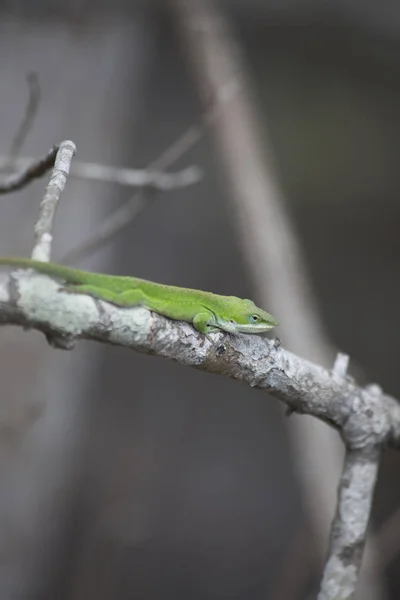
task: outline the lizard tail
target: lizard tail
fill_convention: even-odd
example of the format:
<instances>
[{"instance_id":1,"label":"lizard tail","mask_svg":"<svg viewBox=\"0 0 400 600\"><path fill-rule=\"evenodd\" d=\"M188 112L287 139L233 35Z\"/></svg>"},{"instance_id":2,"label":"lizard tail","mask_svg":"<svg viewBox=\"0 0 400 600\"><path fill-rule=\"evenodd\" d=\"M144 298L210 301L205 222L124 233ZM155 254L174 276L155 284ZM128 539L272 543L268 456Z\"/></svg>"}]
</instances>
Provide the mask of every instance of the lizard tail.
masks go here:
<instances>
[{"instance_id":1,"label":"lizard tail","mask_svg":"<svg viewBox=\"0 0 400 600\"><path fill-rule=\"evenodd\" d=\"M100 277L103 281L107 276L65 266L56 263L48 262L44 262L22 257L0 257L0 265L4 265L14 267L18 267L35 270L35 271L61 279L68 283L75 284L85 284L94 285L99 282Z\"/></svg>"}]
</instances>

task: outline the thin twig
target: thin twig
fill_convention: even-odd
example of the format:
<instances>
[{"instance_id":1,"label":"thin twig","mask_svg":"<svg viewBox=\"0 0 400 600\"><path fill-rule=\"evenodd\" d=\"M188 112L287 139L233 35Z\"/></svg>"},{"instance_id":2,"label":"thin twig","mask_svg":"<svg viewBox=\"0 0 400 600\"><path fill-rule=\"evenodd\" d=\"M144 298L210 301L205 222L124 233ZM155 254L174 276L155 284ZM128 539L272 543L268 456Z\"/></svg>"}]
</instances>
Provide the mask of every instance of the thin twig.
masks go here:
<instances>
[{"instance_id":1,"label":"thin twig","mask_svg":"<svg viewBox=\"0 0 400 600\"><path fill-rule=\"evenodd\" d=\"M146 205L149 198L148 192L152 189L166 191L180 188L195 184L201 179L202 173L198 167L192 166L175 173L163 173L162 170L167 168L179 159L201 136L201 127L193 125L186 131L156 160L145 170L112 167L95 163L88 163L76 162L71 165L70 176L85 179L128 186L147 188L145 193L143 189L136 193L127 201L102 222L95 234L73 249L64 256L61 262L77 262L103 245L129 224ZM56 146L43 161L43 165L29 158L18 158L13 163L13 168L21 169L20 173L8 176L0 184L0 193L7 193L22 188L34 177L40 177L53 163L57 148ZM8 157L0 157L0 169L8 167Z\"/></svg>"},{"instance_id":2,"label":"thin twig","mask_svg":"<svg viewBox=\"0 0 400 600\"><path fill-rule=\"evenodd\" d=\"M200 180L201 176L201 170L193 165L175 173L165 173L151 169L144 170L113 167L92 163L74 163L71 172L71 176L79 178L103 182L111 183L124 186L153 188L160 191L168 191L192 185Z\"/></svg>"},{"instance_id":3,"label":"thin twig","mask_svg":"<svg viewBox=\"0 0 400 600\"><path fill-rule=\"evenodd\" d=\"M367 531L378 470L380 454L378 445L357 450L347 450L345 457L342 475L340 480L336 515L332 526L328 558L324 572L320 591L317 600L349 600L355 597L358 575L361 565L364 547L366 542Z\"/></svg>"},{"instance_id":4,"label":"thin twig","mask_svg":"<svg viewBox=\"0 0 400 600\"><path fill-rule=\"evenodd\" d=\"M24 116L11 144L9 155L9 162L3 169L8 170L13 167L15 160L21 151L27 137L32 128L37 112L40 101L40 88L37 73L33 72L27 74L27 81L29 94L27 107Z\"/></svg>"},{"instance_id":5,"label":"thin twig","mask_svg":"<svg viewBox=\"0 0 400 600\"><path fill-rule=\"evenodd\" d=\"M116 167L94 163L77 162L71 164L70 177L120 185L130 187L144 187L153 188L160 191L168 191L192 185L198 182L201 178L202 174L200 169L195 166L190 166L175 173L165 173L160 170L152 169L135 169ZM13 162L13 169L23 170L30 166L34 159L22 157ZM0 155L0 168L6 168L8 158Z\"/></svg>"},{"instance_id":6,"label":"thin twig","mask_svg":"<svg viewBox=\"0 0 400 600\"><path fill-rule=\"evenodd\" d=\"M23 167L20 172L5 176L0 178L0 194L4 194L16 191L21 189L28 185L33 180L41 177L52 167L59 148L58 146L54 146L45 156L39 159L33 159L25 162ZM0 161L0 168L7 164L8 157L3 157L2 161Z\"/></svg>"},{"instance_id":7,"label":"thin twig","mask_svg":"<svg viewBox=\"0 0 400 600\"><path fill-rule=\"evenodd\" d=\"M53 170L43 198L40 205L39 218L35 226L35 245L32 254L32 258L39 260L46 261L50 260L53 224L56 211L61 194L64 189L72 160L76 152L76 145L71 141L63 141L60 146L56 156Z\"/></svg>"}]
</instances>

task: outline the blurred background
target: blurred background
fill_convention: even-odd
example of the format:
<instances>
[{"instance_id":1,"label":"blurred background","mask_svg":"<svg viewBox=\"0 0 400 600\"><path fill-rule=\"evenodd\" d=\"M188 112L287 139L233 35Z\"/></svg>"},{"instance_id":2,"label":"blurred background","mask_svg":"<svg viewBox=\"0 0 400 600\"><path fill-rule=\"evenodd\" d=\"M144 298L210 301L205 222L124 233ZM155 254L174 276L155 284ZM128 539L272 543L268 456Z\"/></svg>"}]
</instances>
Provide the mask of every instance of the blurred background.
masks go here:
<instances>
[{"instance_id":1,"label":"blurred background","mask_svg":"<svg viewBox=\"0 0 400 600\"><path fill-rule=\"evenodd\" d=\"M336 473L330 474L330 452L322 452L318 439L311 438L302 459L302 437L292 433L301 416L286 418L278 401L246 385L126 350L81 342L73 352L53 351L39 333L2 328L0 343L0 376L2 384L0 446L0 598L20 600L161 599L300 600L316 597L329 523L321 527L318 512L333 514ZM262 142L270 148L282 206L302 255L327 345L349 353L359 382L374 382L400 398L398 370L399 271L400 4L391 1L317 0L216 0L212 4L226 20L242 57ZM27 73L36 73L41 97L20 156L40 157L64 138L77 143L77 160L131 168L145 168L191 125L200 123L206 109L179 14L181 1L72 0L68 2L10 0L0 3L0 108L1 154L8 155L28 102ZM173 166L173 171L194 164L204 171L200 184L152 196L143 211L102 248L73 262L76 266L257 299L255 276L233 215L227 167L211 123L200 138ZM400 458L396 452L384 454L373 510L374 600L400 598ZM96 233L102 222L132 195L131 188L70 177L57 214L53 258L59 260ZM29 254L33 245L33 227L47 179L43 178L24 190L0 199L0 254ZM326 485L333 505L309 501L308 476L312 470L322 488ZM264 306L285 321L272 289L273 304ZM288 350L299 350L292 338L281 336ZM296 312L297 297L281 300ZM311 357L327 367L325 353ZM265 223L266 237L276 224ZM323 436L336 435L323 425Z\"/></svg>"}]
</instances>

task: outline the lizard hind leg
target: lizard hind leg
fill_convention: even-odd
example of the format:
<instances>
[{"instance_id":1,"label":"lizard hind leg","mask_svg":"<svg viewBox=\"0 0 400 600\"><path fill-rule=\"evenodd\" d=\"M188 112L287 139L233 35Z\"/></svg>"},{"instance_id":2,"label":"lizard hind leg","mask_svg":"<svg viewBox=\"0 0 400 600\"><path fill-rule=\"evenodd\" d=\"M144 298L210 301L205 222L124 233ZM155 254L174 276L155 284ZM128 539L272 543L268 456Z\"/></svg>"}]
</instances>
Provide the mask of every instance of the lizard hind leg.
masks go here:
<instances>
[{"instance_id":1,"label":"lizard hind leg","mask_svg":"<svg viewBox=\"0 0 400 600\"><path fill-rule=\"evenodd\" d=\"M62 288L63 291L69 293L84 294L96 299L102 300L119 307L131 307L143 305L145 302L145 297L142 291L138 289L134 289L123 292L116 292L96 286L83 284L81 285L67 285Z\"/></svg>"}]
</instances>

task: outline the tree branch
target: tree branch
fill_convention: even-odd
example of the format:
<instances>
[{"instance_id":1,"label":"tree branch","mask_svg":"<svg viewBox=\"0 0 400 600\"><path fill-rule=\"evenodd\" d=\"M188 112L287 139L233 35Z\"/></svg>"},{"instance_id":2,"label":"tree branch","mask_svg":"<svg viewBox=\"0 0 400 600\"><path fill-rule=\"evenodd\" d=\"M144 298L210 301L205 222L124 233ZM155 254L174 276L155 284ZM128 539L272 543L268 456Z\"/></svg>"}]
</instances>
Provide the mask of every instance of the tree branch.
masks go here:
<instances>
[{"instance_id":1,"label":"tree branch","mask_svg":"<svg viewBox=\"0 0 400 600\"><path fill-rule=\"evenodd\" d=\"M265 339L259 336L214 334L212 342L200 334L189 324L170 320L142 308L123 309L81 294L64 293L60 286L48 277L29 271L19 271L0 280L0 323L18 325L31 328L69 340L69 348L77 339L85 339L118 345L175 360L183 364L207 371L228 376L263 390L280 399L293 411L314 416L337 429L350 450L361 450L384 445L398 446L400 442L400 404L393 398L377 391L376 386L360 387L349 377L342 377L309 361L303 359L282 348L277 341Z\"/></svg>"},{"instance_id":2,"label":"tree branch","mask_svg":"<svg viewBox=\"0 0 400 600\"><path fill-rule=\"evenodd\" d=\"M380 446L375 445L346 451L343 469L339 485L337 511L332 526L328 559L325 568L318 600L349 600L355 596L358 574L361 566L363 551L366 542L368 525L374 490L377 478L380 454Z\"/></svg>"},{"instance_id":3,"label":"tree branch","mask_svg":"<svg viewBox=\"0 0 400 600\"><path fill-rule=\"evenodd\" d=\"M23 118L13 139L8 158L8 162L5 168L7 170L13 167L14 163L22 148L28 135L31 130L36 117L40 101L40 87L37 73L32 72L27 74L26 78L28 86L28 103Z\"/></svg>"}]
</instances>

